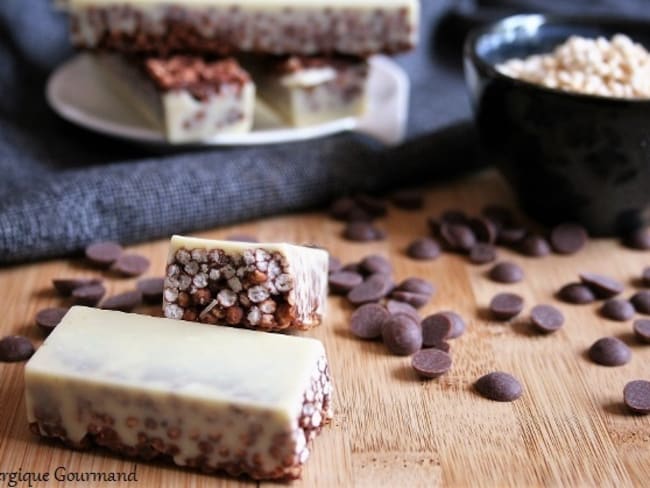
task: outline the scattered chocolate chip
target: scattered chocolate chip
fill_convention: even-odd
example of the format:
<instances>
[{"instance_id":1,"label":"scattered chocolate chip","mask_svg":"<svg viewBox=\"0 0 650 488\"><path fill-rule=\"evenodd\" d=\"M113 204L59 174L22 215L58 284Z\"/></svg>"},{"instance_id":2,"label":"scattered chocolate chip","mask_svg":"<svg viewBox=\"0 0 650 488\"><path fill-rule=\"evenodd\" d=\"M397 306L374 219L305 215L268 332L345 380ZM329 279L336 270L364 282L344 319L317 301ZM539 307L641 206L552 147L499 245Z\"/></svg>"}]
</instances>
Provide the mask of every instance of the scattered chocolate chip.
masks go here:
<instances>
[{"instance_id":1,"label":"scattered chocolate chip","mask_svg":"<svg viewBox=\"0 0 650 488\"><path fill-rule=\"evenodd\" d=\"M520 252L526 256L535 257L543 257L549 255L551 252L551 248L547 240L541 236L533 234L525 237L518 245Z\"/></svg>"},{"instance_id":2,"label":"scattered chocolate chip","mask_svg":"<svg viewBox=\"0 0 650 488\"><path fill-rule=\"evenodd\" d=\"M389 260L383 256L379 255L369 255L362 259L359 265L361 269L365 274L369 275L377 273L381 273L389 275L392 274L393 269L391 264Z\"/></svg>"},{"instance_id":3,"label":"scattered chocolate chip","mask_svg":"<svg viewBox=\"0 0 650 488\"><path fill-rule=\"evenodd\" d=\"M377 302L388 294L392 287L392 283L389 276L383 274L373 274L364 281L352 289L347 295L348 301L354 305L359 305L371 302Z\"/></svg>"},{"instance_id":4,"label":"scattered chocolate chip","mask_svg":"<svg viewBox=\"0 0 650 488\"><path fill-rule=\"evenodd\" d=\"M521 243L526 236L527 232L526 228L520 227L504 227L499 230L497 238L497 243L502 245L509 246L517 245Z\"/></svg>"},{"instance_id":5,"label":"scattered chocolate chip","mask_svg":"<svg viewBox=\"0 0 650 488\"><path fill-rule=\"evenodd\" d=\"M426 223L431 235L435 237L439 236L440 226L440 222L434 217L429 216L427 219Z\"/></svg>"},{"instance_id":6,"label":"scattered chocolate chip","mask_svg":"<svg viewBox=\"0 0 650 488\"><path fill-rule=\"evenodd\" d=\"M513 376L504 372L493 372L479 378L474 385L477 392L484 397L491 400L502 402L511 402L521 397L523 390L519 381Z\"/></svg>"},{"instance_id":7,"label":"scattered chocolate chip","mask_svg":"<svg viewBox=\"0 0 650 488\"><path fill-rule=\"evenodd\" d=\"M625 289L622 283L609 277L593 273L582 273L580 276L581 281L585 284L600 298L610 298L619 294Z\"/></svg>"},{"instance_id":8,"label":"scattered chocolate chip","mask_svg":"<svg viewBox=\"0 0 650 488\"><path fill-rule=\"evenodd\" d=\"M638 292L631 297L630 300L636 311L641 314L650 315L650 291L646 290Z\"/></svg>"},{"instance_id":9,"label":"scattered chocolate chip","mask_svg":"<svg viewBox=\"0 0 650 488\"><path fill-rule=\"evenodd\" d=\"M150 263L149 259L141 255L135 254L124 254L117 259L111 266L111 270L124 276L131 277L142 275L144 273L149 269Z\"/></svg>"},{"instance_id":10,"label":"scattered chocolate chip","mask_svg":"<svg viewBox=\"0 0 650 488\"><path fill-rule=\"evenodd\" d=\"M122 255L123 249L118 243L107 241L105 242L100 242L94 243L85 248L85 254L87 259L93 264L99 267L108 267L112 264Z\"/></svg>"},{"instance_id":11,"label":"scattered chocolate chip","mask_svg":"<svg viewBox=\"0 0 650 488\"><path fill-rule=\"evenodd\" d=\"M486 264L495 261L497 258L497 251L495 246L491 244L487 243L479 242L472 247L469 254L469 259L471 263L478 264Z\"/></svg>"},{"instance_id":12,"label":"scattered chocolate chip","mask_svg":"<svg viewBox=\"0 0 650 488\"><path fill-rule=\"evenodd\" d=\"M493 281L506 284L516 283L522 281L524 278L524 272L522 268L514 263L505 261L495 265L489 272L488 276Z\"/></svg>"},{"instance_id":13,"label":"scattered chocolate chip","mask_svg":"<svg viewBox=\"0 0 650 488\"><path fill-rule=\"evenodd\" d=\"M650 250L650 230L646 227L641 227L629 233L623 240L624 245L632 249L641 250Z\"/></svg>"},{"instance_id":14,"label":"scattered chocolate chip","mask_svg":"<svg viewBox=\"0 0 650 488\"><path fill-rule=\"evenodd\" d=\"M351 262L353 263L348 263L343 266L340 271L346 271L358 273L358 274L362 274L362 270L359 263Z\"/></svg>"},{"instance_id":15,"label":"scattered chocolate chip","mask_svg":"<svg viewBox=\"0 0 650 488\"><path fill-rule=\"evenodd\" d=\"M437 258L441 252L439 244L433 239L428 237L422 237L411 242L406 249L406 254L410 257L417 260L432 260Z\"/></svg>"},{"instance_id":16,"label":"scattered chocolate chip","mask_svg":"<svg viewBox=\"0 0 650 488\"><path fill-rule=\"evenodd\" d=\"M142 294L144 302L155 304L161 302L164 285L164 278L158 278L155 277L151 278L146 278L138 280L136 287Z\"/></svg>"},{"instance_id":17,"label":"scattered chocolate chip","mask_svg":"<svg viewBox=\"0 0 650 488\"><path fill-rule=\"evenodd\" d=\"M382 200L372 196L364 194L359 194L354 197L356 204L362 209L370 215L374 217L382 217L386 215L388 211L387 204Z\"/></svg>"},{"instance_id":18,"label":"scattered chocolate chip","mask_svg":"<svg viewBox=\"0 0 650 488\"><path fill-rule=\"evenodd\" d=\"M259 242L257 238L248 234L231 234L225 238L225 240L230 241L236 242L253 243L257 243Z\"/></svg>"},{"instance_id":19,"label":"scattered chocolate chip","mask_svg":"<svg viewBox=\"0 0 650 488\"><path fill-rule=\"evenodd\" d=\"M488 218L484 217L477 217L471 219L469 223L470 226L475 235L478 242L492 244L496 242L498 234L498 229L496 224Z\"/></svg>"},{"instance_id":20,"label":"scattered chocolate chip","mask_svg":"<svg viewBox=\"0 0 650 488\"><path fill-rule=\"evenodd\" d=\"M449 354L442 350L434 348L420 350L412 356L412 367L422 378L436 378L444 374L450 370L452 365L452 360Z\"/></svg>"},{"instance_id":21,"label":"scattered chocolate chip","mask_svg":"<svg viewBox=\"0 0 650 488\"><path fill-rule=\"evenodd\" d=\"M334 201L331 205L329 211L331 217L337 220L346 221L350 213L353 209L357 207L356 202L351 198L347 197L343 197Z\"/></svg>"},{"instance_id":22,"label":"scattered chocolate chip","mask_svg":"<svg viewBox=\"0 0 650 488\"><path fill-rule=\"evenodd\" d=\"M650 267L645 267L642 273L641 279L644 286L650 286Z\"/></svg>"},{"instance_id":23,"label":"scattered chocolate chip","mask_svg":"<svg viewBox=\"0 0 650 488\"><path fill-rule=\"evenodd\" d=\"M404 314L410 317L417 323L421 323L421 318L416 308L411 305L407 303L395 300L388 300L386 303L386 308L388 312L392 315Z\"/></svg>"},{"instance_id":24,"label":"scattered chocolate chip","mask_svg":"<svg viewBox=\"0 0 650 488\"><path fill-rule=\"evenodd\" d=\"M550 242L555 252L562 254L574 254L583 248L587 241L588 237L586 229L580 225L572 223L563 223L553 228L550 235Z\"/></svg>"},{"instance_id":25,"label":"scattered chocolate chip","mask_svg":"<svg viewBox=\"0 0 650 488\"><path fill-rule=\"evenodd\" d=\"M85 286L77 288L72 292L72 296L74 299L75 304L80 305L93 307L97 305L104 296L106 292L105 287L101 284L93 284Z\"/></svg>"},{"instance_id":26,"label":"scattered chocolate chip","mask_svg":"<svg viewBox=\"0 0 650 488\"><path fill-rule=\"evenodd\" d=\"M595 363L606 366L618 366L623 365L629 362L631 358L631 350L624 342L617 338L613 337L606 337L598 340L591 346L588 352L590 359Z\"/></svg>"},{"instance_id":27,"label":"scattered chocolate chip","mask_svg":"<svg viewBox=\"0 0 650 488\"><path fill-rule=\"evenodd\" d=\"M358 286L363 282L363 278L361 274L351 271L339 271L331 274L329 277L329 282L330 292L336 294L347 294L349 291Z\"/></svg>"},{"instance_id":28,"label":"scattered chocolate chip","mask_svg":"<svg viewBox=\"0 0 650 488\"><path fill-rule=\"evenodd\" d=\"M355 205L350 211L347 216L347 222L354 222L358 221L369 222L373 220L373 216L372 216L367 212L361 208Z\"/></svg>"},{"instance_id":29,"label":"scattered chocolate chip","mask_svg":"<svg viewBox=\"0 0 650 488\"><path fill-rule=\"evenodd\" d=\"M514 216L511 210L503 206L491 204L484 207L481 212L482 216L492 221L497 227L502 228L510 226L514 223Z\"/></svg>"},{"instance_id":30,"label":"scattered chocolate chip","mask_svg":"<svg viewBox=\"0 0 650 488\"><path fill-rule=\"evenodd\" d=\"M36 314L35 321L38 327L44 332L48 334L57 326L68 311L68 308L58 307L54 307L41 310Z\"/></svg>"},{"instance_id":31,"label":"scattered chocolate chip","mask_svg":"<svg viewBox=\"0 0 650 488\"><path fill-rule=\"evenodd\" d=\"M611 320L620 321L625 321L630 319L634 316L635 312L634 306L628 300L614 299L609 299L601 306L600 312L603 317Z\"/></svg>"},{"instance_id":32,"label":"scattered chocolate chip","mask_svg":"<svg viewBox=\"0 0 650 488\"><path fill-rule=\"evenodd\" d=\"M383 340L390 352L396 355L409 355L421 349L422 345L422 332L420 327L409 315L400 314L391 316L383 322L382 331Z\"/></svg>"},{"instance_id":33,"label":"scattered chocolate chip","mask_svg":"<svg viewBox=\"0 0 650 488\"><path fill-rule=\"evenodd\" d=\"M451 311L443 311L438 313L447 316L451 320L452 324L452 328L450 333L447 339L454 339L459 337L465 333L466 328L466 324L464 320L458 313Z\"/></svg>"},{"instance_id":34,"label":"scattered chocolate chip","mask_svg":"<svg viewBox=\"0 0 650 488\"><path fill-rule=\"evenodd\" d=\"M440 227L440 234L447 248L454 251L465 252L469 252L476 243L476 238L470 227L464 224L443 222Z\"/></svg>"},{"instance_id":35,"label":"scattered chocolate chip","mask_svg":"<svg viewBox=\"0 0 650 488\"><path fill-rule=\"evenodd\" d=\"M565 320L561 311L554 307L549 305L536 305L531 311L531 322L540 332L547 333L555 332L563 326Z\"/></svg>"},{"instance_id":36,"label":"scattered chocolate chip","mask_svg":"<svg viewBox=\"0 0 650 488\"><path fill-rule=\"evenodd\" d=\"M102 280L97 278L68 278L66 279L53 279L52 282L54 287L60 295L64 296L68 296L77 288L84 286L92 285L101 284Z\"/></svg>"},{"instance_id":37,"label":"scattered chocolate chip","mask_svg":"<svg viewBox=\"0 0 650 488\"><path fill-rule=\"evenodd\" d=\"M640 380L636 380L630 382L625 385L623 395L625 405L633 412L639 414L650 414L650 381Z\"/></svg>"},{"instance_id":38,"label":"scattered chocolate chip","mask_svg":"<svg viewBox=\"0 0 650 488\"><path fill-rule=\"evenodd\" d=\"M424 197L422 193L416 190L402 190L397 192L392 195L391 200L396 207L406 210L417 210L422 208L424 203Z\"/></svg>"},{"instance_id":39,"label":"scattered chocolate chip","mask_svg":"<svg viewBox=\"0 0 650 488\"><path fill-rule=\"evenodd\" d=\"M587 304L595 301L596 297L592 290L587 286L581 283L571 283L562 287L557 294L558 298L565 302L573 304Z\"/></svg>"},{"instance_id":40,"label":"scattered chocolate chip","mask_svg":"<svg viewBox=\"0 0 650 488\"><path fill-rule=\"evenodd\" d=\"M354 221L347 224L343 232L343 237L348 240L356 242L366 242L380 240L384 238L384 233L372 225L372 223L364 221Z\"/></svg>"},{"instance_id":41,"label":"scattered chocolate chip","mask_svg":"<svg viewBox=\"0 0 650 488\"><path fill-rule=\"evenodd\" d=\"M433 295L435 292L435 286L429 282L423 279L416 277L409 277L396 286L395 290L400 291L405 291L423 294Z\"/></svg>"},{"instance_id":42,"label":"scattered chocolate chip","mask_svg":"<svg viewBox=\"0 0 650 488\"><path fill-rule=\"evenodd\" d=\"M401 291L393 291L390 296L395 300L399 301L404 302L416 308L422 308L428 303L431 298L431 294L424 294L412 292Z\"/></svg>"},{"instance_id":43,"label":"scattered chocolate chip","mask_svg":"<svg viewBox=\"0 0 650 488\"><path fill-rule=\"evenodd\" d=\"M469 220L465 212L461 210L455 209L447 209L441 214L440 219L440 224L455 224L466 225Z\"/></svg>"},{"instance_id":44,"label":"scattered chocolate chip","mask_svg":"<svg viewBox=\"0 0 650 488\"><path fill-rule=\"evenodd\" d=\"M343 266L340 260L337 258L331 255L329 255L328 273L333 273L341 270Z\"/></svg>"},{"instance_id":45,"label":"scattered chocolate chip","mask_svg":"<svg viewBox=\"0 0 650 488\"><path fill-rule=\"evenodd\" d=\"M108 298L101 303L101 308L103 309L120 311L125 312L129 312L131 311L142 303L142 292L135 290L137 291L130 291L115 295Z\"/></svg>"},{"instance_id":46,"label":"scattered chocolate chip","mask_svg":"<svg viewBox=\"0 0 650 488\"><path fill-rule=\"evenodd\" d=\"M12 336L6 336L0 340L0 362L15 362L27 360L34 354L35 350L31 341L23 336L16 335Z\"/></svg>"},{"instance_id":47,"label":"scattered chocolate chip","mask_svg":"<svg viewBox=\"0 0 650 488\"><path fill-rule=\"evenodd\" d=\"M449 353L451 349L451 346L449 342L445 341L442 341L431 345L430 347L444 352Z\"/></svg>"},{"instance_id":48,"label":"scattered chocolate chip","mask_svg":"<svg viewBox=\"0 0 650 488\"><path fill-rule=\"evenodd\" d=\"M491 301L489 308L494 318L498 320L508 320L518 315L523 310L523 299L521 296L511 293L500 293L495 295Z\"/></svg>"},{"instance_id":49,"label":"scattered chocolate chip","mask_svg":"<svg viewBox=\"0 0 650 488\"><path fill-rule=\"evenodd\" d=\"M384 307L378 304L370 303L362 306L353 312L350 319L350 328L352 333L357 337L363 339L375 339L381 337L382 333L382 324L390 315L389 311Z\"/></svg>"},{"instance_id":50,"label":"scattered chocolate chip","mask_svg":"<svg viewBox=\"0 0 650 488\"><path fill-rule=\"evenodd\" d=\"M438 313L425 317L421 322L423 341L423 347L434 347L448 339L451 334L453 327L453 319L447 314Z\"/></svg>"},{"instance_id":51,"label":"scattered chocolate chip","mask_svg":"<svg viewBox=\"0 0 650 488\"><path fill-rule=\"evenodd\" d=\"M634 322L633 327L634 332L635 336L639 341L643 343L650 344L650 319L639 319Z\"/></svg>"}]
</instances>

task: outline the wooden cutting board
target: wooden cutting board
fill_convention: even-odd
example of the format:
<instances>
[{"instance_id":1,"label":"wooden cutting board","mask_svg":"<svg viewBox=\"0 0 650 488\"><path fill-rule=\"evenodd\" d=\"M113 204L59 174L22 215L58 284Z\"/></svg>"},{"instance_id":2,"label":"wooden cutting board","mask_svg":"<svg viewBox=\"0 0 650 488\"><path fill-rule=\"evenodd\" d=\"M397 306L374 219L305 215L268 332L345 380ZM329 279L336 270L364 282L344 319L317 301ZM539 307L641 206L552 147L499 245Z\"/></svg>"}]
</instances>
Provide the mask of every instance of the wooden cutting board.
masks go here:
<instances>
[{"instance_id":1,"label":"wooden cutting board","mask_svg":"<svg viewBox=\"0 0 650 488\"><path fill-rule=\"evenodd\" d=\"M497 291L512 290L525 296L527 311L536 303L554 303L553 293L585 269L614 276L627 284L626 296L644 266L650 265L650 253L624 249L614 240L593 240L579 255L568 257L527 258L502 250L499 255L524 265L526 281L515 285L498 285L485 279L486 266L470 266L463 257L447 254L432 262L417 262L404 257L403 248L413 238L427 234L425 217L455 206L475 214L486 203L512 203L503 181L490 171L459 182L427 188L426 211L410 212L391 209L389 217L378 224L388 232L389 240L371 244L348 243L339 237L342 225L317 213L274 218L196 235L217 239L234 232L248 232L261 239L319 243L347 263L373 252L391 257L398 279L417 275L435 282L440 289L423 313L452 308L462 314L468 322L468 333L452 343L453 371L438 380L420 381L411 369L409 359L391 356L380 343L356 341L347 330L351 308L340 299L332 298L326 324L309 334L325 342L336 387L336 419L316 441L302 479L291 486L315 487L555 486L650 487L650 416L629 416L622 405L622 391L626 381L650 377L650 347L635 343L630 322L616 323L597 317L597 305L577 306L559 305L567 319L564 329L548 337L531 333L526 313L509 325L491 322L483 310ZM23 364L0 364L0 471L51 472L60 466L71 473L89 471L132 471L135 464L102 451L76 452L34 437L27 428L23 395ZM77 260L60 260L0 270L0 334L25 334L38 343L43 339L32 321L38 309L61 303L51 289L51 278L93 274ZM136 463L137 481L123 486L160 486L223 487L250 486L256 483L194 473L161 464ZM508 371L520 378L526 390L521 400L505 404L484 400L471 390L475 378L494 370ZM594 365L585 358L585 350L598 338L610 335L621 337L632 346L633 360L623 367L611 368ZM163 240L131 248L152 257L151 277L163 273L168 243ZM108 279L110 294L134 287L134 280ZM98 484L79 482L73 486L119 486L115 483Z\"/></svg>"}]
</instances>

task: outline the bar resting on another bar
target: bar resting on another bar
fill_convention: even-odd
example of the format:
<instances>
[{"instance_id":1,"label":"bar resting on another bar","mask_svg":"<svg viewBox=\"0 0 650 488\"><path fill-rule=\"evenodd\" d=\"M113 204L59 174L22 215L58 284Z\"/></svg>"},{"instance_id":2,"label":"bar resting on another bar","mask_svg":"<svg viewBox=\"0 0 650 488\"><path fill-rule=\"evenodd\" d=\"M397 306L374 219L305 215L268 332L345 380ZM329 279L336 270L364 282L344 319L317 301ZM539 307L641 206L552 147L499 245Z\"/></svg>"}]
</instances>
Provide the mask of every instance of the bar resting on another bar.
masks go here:
<instances>
[{"instance_id":1,"label":"bar resting on another bar","mask_svg":"<svg viewBox=\"0 0 650 488\"><path fill-rule=\"evenodd\" d=\"M206 472L225 471L232 475L245 474L256 479L290 479L298 477L309 454L310 442L332 417L331 400L332 389L323 345L317 340L280 334L269 334L82 307L73 307L25 366L25 378L27 414L31 429L42 436L58 438L76 449L99 445L125 456L149 459L161 458Z\"/></svg>"},{"instance_id":2,"label":"bar resting on another bar","mask_svg":"<svg viewBox=\"0 0 650 488\"><path fill-rule=\"evenodd\" d=\"M396 53L412 49L417 42L419 18L419 0L161 0L65 0L62 5L70 13L72 42L78 47L164 55L179 53L231 54L235 52L253 52L269 54L343 54L365 56L377 53Z\"/></svg>"},{"instance_id":3,"label":"bar resting on another bar","mask_svg":"<svg viewBox=\"0 0 650 488\"><path fill-rule=\"evenodd\" d=\"M281 243L251 243L209 240L177 236L171 238L163 297L163 309L165 317L214 324L225 324L269 331L275 331L293 328L306 330L321 323L326 309L328 280L328 253L320 249Z\"/></svg>"}]
</instances>

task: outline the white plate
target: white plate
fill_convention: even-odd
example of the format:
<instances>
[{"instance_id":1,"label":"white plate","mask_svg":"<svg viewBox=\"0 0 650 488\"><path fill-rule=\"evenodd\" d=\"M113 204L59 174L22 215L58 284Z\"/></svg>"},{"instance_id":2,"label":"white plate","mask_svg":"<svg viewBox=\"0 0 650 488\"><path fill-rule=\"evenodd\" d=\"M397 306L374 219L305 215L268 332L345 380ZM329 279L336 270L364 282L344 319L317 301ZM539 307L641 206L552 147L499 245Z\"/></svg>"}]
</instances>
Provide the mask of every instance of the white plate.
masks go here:
<instances>
[{"instance_id":1,"label":"white plate","mask_svg":"<svg viewBox=\"0 0 650 488\"><path fill-rule=\"evenodd\" d=\"M243 134L223 134L191 146L229 146L270 144L311 139L346 131L355 131L366 134L388 145L395 145L402 141L405 133L408 108L409 84L408 77L401 67L385 55L370 58L370 70L368 92L368 105L365 115L360 118L349 117L310 127L295 128L285 125L267 108L261 103L257 103L253 131ZM127 104L105 87L104 83L86 54L79 54L63 64L51 74L46 87L46 95L49 105L64 119L88 129L111 136L147 144L172 146L159 129L153 128Z\"/></svg>"}]
</instances>

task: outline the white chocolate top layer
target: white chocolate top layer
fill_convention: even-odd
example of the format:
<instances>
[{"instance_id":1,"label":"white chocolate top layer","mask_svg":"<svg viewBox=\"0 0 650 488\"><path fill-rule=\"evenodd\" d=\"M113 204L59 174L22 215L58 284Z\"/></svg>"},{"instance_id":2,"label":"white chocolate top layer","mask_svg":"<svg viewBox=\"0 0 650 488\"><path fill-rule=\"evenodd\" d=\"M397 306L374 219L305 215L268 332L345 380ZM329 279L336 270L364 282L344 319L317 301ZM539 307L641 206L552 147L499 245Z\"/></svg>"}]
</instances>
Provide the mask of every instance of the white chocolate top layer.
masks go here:
<instances>
[{"instance_id":1,"label":"white chocolate top layer","mask_svg":"<svg viewBox=\"0 0 650 488\"><path fill-rule=\"evenodd\" d=\"M25 376L53 382L71 379L87 383L91 387L106 385L153 394L171 394L209 404L227 405L232 404L252 409L261 408L274 410L275 414L288 420L295 419L303 401L303 396L319 358L324 356L324 346L317 340L286 335L261 333L247 330L221 327L83 307L73 307L25 366Z\"/></svg>"}]
</instances>

